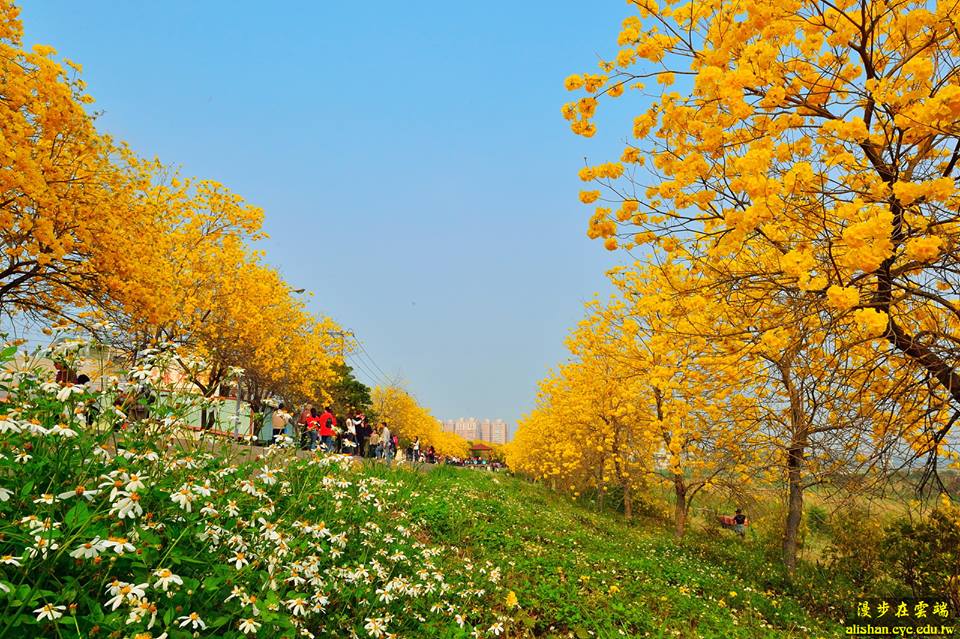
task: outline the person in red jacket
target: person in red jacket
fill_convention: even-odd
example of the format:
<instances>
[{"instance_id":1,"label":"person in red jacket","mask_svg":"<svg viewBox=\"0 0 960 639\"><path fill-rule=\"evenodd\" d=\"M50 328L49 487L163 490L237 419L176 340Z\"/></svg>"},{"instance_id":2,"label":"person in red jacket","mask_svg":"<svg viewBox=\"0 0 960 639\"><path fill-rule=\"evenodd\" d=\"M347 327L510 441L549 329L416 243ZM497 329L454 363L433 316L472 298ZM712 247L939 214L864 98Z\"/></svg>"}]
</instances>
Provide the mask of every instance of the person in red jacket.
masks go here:
<instances>
[{"instance_id":1,"label":"person in red jacket","mask_svg":"<svg viewBox=\"0 0 960 639\"><path fill-rule=\"evenodd\" d=\"M332 452L334 449L334 437L335 433L333 429L336 425L336 418L333 414L330 406L327 406L319 418L319 433L322 444L327 452Z\"/></svg>"}]
</instances>

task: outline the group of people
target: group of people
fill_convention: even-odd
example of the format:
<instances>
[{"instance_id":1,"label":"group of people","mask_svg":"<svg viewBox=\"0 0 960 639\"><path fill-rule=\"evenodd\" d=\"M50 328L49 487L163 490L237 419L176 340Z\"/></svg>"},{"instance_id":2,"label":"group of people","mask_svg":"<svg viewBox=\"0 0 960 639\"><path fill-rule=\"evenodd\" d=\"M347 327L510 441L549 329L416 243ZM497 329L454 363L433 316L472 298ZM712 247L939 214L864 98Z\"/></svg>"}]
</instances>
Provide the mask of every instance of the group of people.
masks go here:
<instances>
[{"instance_id":1,"label":"group of people","mask_svg":"<svg viewBox=\"0 0 960 639\"><path fill-rule=\"evenodd\" d=\"M498 471L507 467L501 462L485 459L478 457L464 458L452 457L448 457L444 460L444 464L491 471Z\"/></svg>"},{"instance_id":2,"label":"group of people","mask_svg":"<svg viewBox=\"0 0 960 639\"><path fill-rule=\"evenodd\" d=\"M419 436L415 436L413 440L408 445L406 451L406 459L413 462L428 463L432 464L437 463L437 456L435 448L432 444L424 449L421 445Z\"/></svg>"},{"instance_id":3,"label":"group of people","mask_svg":"<svg viewBox=\"0 0 960 639\"><path fill-rule=\"evenodd\" d=\"M330 406L326 406L321 413L312 405L305 406L295 423L292 415L281 405L272 412L271 419L273 442L283 434L298 440L304 449L315 450L319 447L326 451L363 457L391 460L396 456L399 444L398 438L390 429L386 421L382 421L378 424L370 424L362 411L351 409L347 418L343 420L342 426L338 426L338 421Z\"/></svg>"}]
</instances>

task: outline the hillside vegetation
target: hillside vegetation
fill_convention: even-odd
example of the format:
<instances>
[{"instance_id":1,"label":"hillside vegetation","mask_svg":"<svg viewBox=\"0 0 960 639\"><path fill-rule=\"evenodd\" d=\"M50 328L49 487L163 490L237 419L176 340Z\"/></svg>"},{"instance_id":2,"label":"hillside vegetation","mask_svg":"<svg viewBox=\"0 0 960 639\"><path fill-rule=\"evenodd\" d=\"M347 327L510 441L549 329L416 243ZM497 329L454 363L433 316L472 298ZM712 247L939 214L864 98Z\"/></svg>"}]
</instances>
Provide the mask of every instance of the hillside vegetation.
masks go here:
<instances>
[{"instance_id":1,"label":"hillside vegetation","mask_svg":"<svg viewBox=\"0 0 960 639\"><path fill-rule=\"evenodd\" d=\"M731 533L712 539L695 533L682 543L675 542L670 531L651 519L643 519L629 526L618 514L598 513L538 485L502 474L442 467L426 473L394 471L389 475L403 485L402 493L409 494L412 512L420 516L432 537L456 547L464 562L496 561L503 567L503 585L515 593L520 607L514 612L510 636L583 637L788 637L839 636L843 630L830 620L827 605L817 615L807 610L792 596L781 568L767 560L749 540L744 544ZM831 596L823 602L839 603Z\"/></svg>"},{"instance_id":2,"label":"hillside vegetation","mask_svg":"<svg viewBox=\"0 0 960 639\"><path fill-rule=\"evenodd\" d=\"M539 486L507 475L445 467L393 467L336 456L298 454L281 444L265 450L189 434L182 426L184 417L211 403L199 395L175 393L154 384L159 376L146 374L163 364L170 353L159 352L104 391L52 382L46 369L8 369L0 383L0 636L169 638L217 637L401 637L810 636L836 634L836 627L806 611L782 590L777 570L767 570L751 547L729 537L677 545L657 523L625 525L618 514L597 514ZM141 417L134 421L111 401L119 393L141 398ZM5 349L8 366L16 350Z\"/></svg>"}]
</instances>

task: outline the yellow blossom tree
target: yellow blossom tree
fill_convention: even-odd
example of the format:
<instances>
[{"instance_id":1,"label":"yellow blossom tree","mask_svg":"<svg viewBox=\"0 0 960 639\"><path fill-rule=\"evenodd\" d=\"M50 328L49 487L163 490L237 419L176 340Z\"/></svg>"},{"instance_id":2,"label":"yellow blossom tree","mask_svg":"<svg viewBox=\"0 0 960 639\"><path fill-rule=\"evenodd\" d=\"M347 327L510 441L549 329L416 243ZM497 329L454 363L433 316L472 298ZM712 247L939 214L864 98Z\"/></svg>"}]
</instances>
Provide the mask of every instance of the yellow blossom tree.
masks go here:
<instances>
[{"instance_id":1,"label":"yellow blossom tree","mask_svg":"<svg viewBox=\"0 0 960 639\"><path fill-rule=\"evenodd\" d=\"M396 386L376 386L371 393L372 406L379 418L386 422L391 431L403 440L409 441L419 436L422 448L433 445L438 455L464 457L468 456L468 444L463 438L455 434L442 431L439 422L406 391Z\"/></svg>"},{"instance_id":2,"label":"yellow blossom tree","mask_svg":"<svg viewBox=\"0 0 960 639\"><path fill-rule=\"evenodd\" d=\"M92 101L79 77L80 65L69 61L56 62L54 48L37 44L31 51L23 50L18 8L8 1L0 2L0 214L0 313L27 312L49 320L70 315L76 322L81 316L80 311L122 290L144 268L145 254L154 251L157 228L147 207L142 205L142 175L139 163L128 150L98 133L85 106Z\"/></svg>"},{"instance_id":3,"label":"yellow blossom tree","mask_svg":"<svg viewBox=\"0 0 960 639\"><path fill-rule=\"evenodd\" d=\"M11 2L0 0L0 250L0 314L29 313L51 319L62 315L91 329L99 339L127 350L132 363L143 350L164 341L177 343L190 362L182 367L188 379L207 397L216 393L228 371L244 367L257 396L277 393L297 400L320 397L334 380L333 367L343 356L343 347L335 338L339 328L328 318L315 318L292 296L291 289L251 246L261 237L262 211L215 181L185 178L156 161L147 161L96 131L77 63L56 61L52 47L35 46L32 51L23 50L18 10ZM111 320L107 328L93 319ZM195 366L201 357L209 366Z\"/></svg>"},{"instance_id":4,"label":"yellow blossom tree","mask_svg":"<svg viewBox=\"0 0 960 639\"><path fill-rule=\"evenodd\" d=\"M960 409L958 284L955 276L958 240L956 166L960 157L960 40L955 3L822 1L735 3L634 0L635 14L624 20L615 57L600 64L602 73L570 76L566 88L587 94L562 109L577 134L592 136L601 100L636 95L637 109L632 138L619 161L584 167L579 177L595 186L581 194L582 201L600 204L591 219L589 235L604 239L609 249L654 244L664 252L675 253L733 287L757 287L770 298L795 291L796 316L815 318L842 345L872 337L880 363L902 362L930 380L934 401ZM911 443L935 459L954 420L931 422ZM885 365L874 368L881 377L892 371Z\"/></svg>"}]
</instances>

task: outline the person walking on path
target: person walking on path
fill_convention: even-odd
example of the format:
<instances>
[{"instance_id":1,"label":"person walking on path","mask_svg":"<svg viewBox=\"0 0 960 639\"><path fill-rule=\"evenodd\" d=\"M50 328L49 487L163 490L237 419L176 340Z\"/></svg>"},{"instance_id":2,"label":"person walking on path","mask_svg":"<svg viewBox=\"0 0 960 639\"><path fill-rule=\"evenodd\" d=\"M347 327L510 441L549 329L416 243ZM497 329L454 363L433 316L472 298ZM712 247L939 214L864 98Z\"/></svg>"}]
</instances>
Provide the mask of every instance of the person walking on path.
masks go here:
<instances>
[{"instance_id":1,"label":"person walking on path","mask_svg":"<svg viewBox=\"0 0 960 639\"><path fill-rule=\"evenodd\" d=\"M326 406L324 412L320 417L319 433L322 444L327 452L333 452L334 448L333 439L335 433L334 428L336 425L336 418L333 414L330 406Z\"/></svg>"},{"instance_id":2,"label":"person walking on path","mask_svg":"<svg viewBox=\"0 0 960 639\"><path fill-rule=\"evenodd\" d=\"M296 424L299 437L299 442L302 447L308 436L307 433L307 421L311 414L312 404L309 403L304 405L303 409L301 411Z\"/></svg>"},{"instance_id":3,"label":"person walking on path","mask_svg":"<svg viewBox=\"0 0 960 639\"><path fill-rule=\"evenodd\" d=\"M382 424L382 429L380 435L381 445L383 449L383 458L387 461L388 465L392 461L393 455L393 436L385 420Z\"/></svg>"},{"instance_id":4,"label":"person walking on path","mask_svg":"<svg viewBox=\"0 0 960 639\"><path fill-rule=\"evenodd\" d=\"M377 428L373 428L369 436L368 443L368 457L376 458L380 458L381 454L380 445L380 435Z\"/></svg>"},{"instance_id":5,"label":"person walking on path","mask_svg":"<svg viewBox=\"0 0 960 639\"><path fill-rule=\"evenodd\" d=\"M359 454L363 457L373 457L373 445L369 442L374 430L363 415L364 414L358 412L356 419L359 419L359 425L357 426Z\"/></svg>"},{"instance_id":6,"label":"person walking on path","mask_svg":"<svg viewBox=\"0 0 960 639\"><path fill-rule=\"evenodd\" d=\"M309 439L308 450L316 450L320 427L320 419L315 408L311 407L310 410L310 416L305 420L307 435Z\"/></svg>"},{"instance_id":7,"label":"person walking on path","mask_svg":"<svg viewBox=\"0 0 960 639\"><path fill-rule=\"evenodd\" d=\"M361 421L354 416L354 412L352 408L348 413L348 416L345 421L345 430L343 440L343 445L348 450L344 451L351 455L355 455L359 454L359 442L358 438Z\"/></svg>"},{"instance_id":8,"label":"person walking on path","mask_svg":"<svg viewBox=\"0 0 960 639\"><path fill-rule=\"evenodd\" d=\"M284 404L280 403L278 407L273 413L271 417L273 432L273 441L276 442L279 436L285 433L286 428L292 419L292 415L284 410Z\"/></svg>"},{"instance_id":9,"label":"person walking on path","mask_svg":"<svg viewBox=\"0 0 960 639\"><path fill-rule=\"evenodd\" d=\"M416 435L411 445L412 456L411 457L411 461L416 462L420 462L420 444L419 437Z\"/></svg>"}]
</instances>

